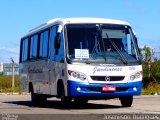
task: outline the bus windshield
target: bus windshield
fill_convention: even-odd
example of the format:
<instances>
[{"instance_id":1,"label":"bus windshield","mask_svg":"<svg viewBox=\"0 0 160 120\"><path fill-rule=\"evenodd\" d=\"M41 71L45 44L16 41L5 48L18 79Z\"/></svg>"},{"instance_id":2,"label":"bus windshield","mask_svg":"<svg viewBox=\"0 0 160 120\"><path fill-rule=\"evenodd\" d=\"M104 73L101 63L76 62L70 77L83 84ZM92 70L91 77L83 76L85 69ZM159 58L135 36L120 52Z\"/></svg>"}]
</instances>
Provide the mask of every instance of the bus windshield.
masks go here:
<instances>
[{"instance_id":1,"label":"bus windshield","mask_svg":"<svg viewBox=\"0 0 160 120\"><path fill-rule=\"evenodd\" d=\"M98 62L112 64L123 64L138 63L139 61L139 54L137 42L133 33L130 27L126 25L105 24L70 24L66 25L68 45L68 53L67 57L70 61L74 62L78 61L79 62Z\"/></svg>"}]
</instances>

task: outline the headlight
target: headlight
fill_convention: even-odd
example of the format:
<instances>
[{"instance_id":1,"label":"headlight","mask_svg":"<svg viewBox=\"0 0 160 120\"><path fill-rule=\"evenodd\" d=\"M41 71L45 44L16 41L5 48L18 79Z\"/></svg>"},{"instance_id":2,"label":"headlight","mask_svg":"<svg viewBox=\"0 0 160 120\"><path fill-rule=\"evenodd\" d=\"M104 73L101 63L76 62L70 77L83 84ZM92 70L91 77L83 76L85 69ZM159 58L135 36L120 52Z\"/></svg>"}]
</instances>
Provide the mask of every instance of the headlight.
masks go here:
<instances>
[{"instance_id":1,"label":"headlight","mask_svg":"<svg viewBox=\"0 0 160 120\"><path fill-rule=\"evenodd\" d=\"M68 70L68 74L73 77L77 79L83 80L87 80L85 79L87 78L85 74L79 72Z\"/></svg>"},{"instance_id":2,"label":"headlight","mask_svg":"<svg viewBox=\"0 0 160 120\"><path fill-rule=\"evenodd\" d=\"M130 80L132 81L141 77L142 76L142 72L137 72L135 73L130 76Z\"/></svg>"}]
</instances>

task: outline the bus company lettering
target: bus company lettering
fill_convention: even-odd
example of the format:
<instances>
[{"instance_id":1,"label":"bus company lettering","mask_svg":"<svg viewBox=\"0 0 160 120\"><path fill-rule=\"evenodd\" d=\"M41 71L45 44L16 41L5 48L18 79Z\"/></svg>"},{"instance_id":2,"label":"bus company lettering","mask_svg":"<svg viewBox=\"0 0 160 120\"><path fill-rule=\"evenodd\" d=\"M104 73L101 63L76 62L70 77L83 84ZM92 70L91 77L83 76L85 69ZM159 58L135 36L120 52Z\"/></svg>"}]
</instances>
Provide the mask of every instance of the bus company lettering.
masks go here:
<instances>
[{"instance_id":1,"label":"bus company lettering","mask_svg":"<svg viewBox=\"0 0 160 120\"><path fill-rule=\"evenodd\" d=\"M93 74L97 72L104 72L117 71L122 71L122 68L117 68L119 67L113 68L107 67L101 68L103 67L98 68L100 67L94 67L93 72Z\"/></svg>"},{"instance_id":2,"label":"bus company lettering","mask_svg":"<svg viewBox=\"0 0 160 120\"><path fill-rule=\"evenodd\" d=\"M43 72L43 68L37 68L34 66L33 68L29 67L28 68L28 72L31 73L42 73Z\"/></svg>"}]
</instances>

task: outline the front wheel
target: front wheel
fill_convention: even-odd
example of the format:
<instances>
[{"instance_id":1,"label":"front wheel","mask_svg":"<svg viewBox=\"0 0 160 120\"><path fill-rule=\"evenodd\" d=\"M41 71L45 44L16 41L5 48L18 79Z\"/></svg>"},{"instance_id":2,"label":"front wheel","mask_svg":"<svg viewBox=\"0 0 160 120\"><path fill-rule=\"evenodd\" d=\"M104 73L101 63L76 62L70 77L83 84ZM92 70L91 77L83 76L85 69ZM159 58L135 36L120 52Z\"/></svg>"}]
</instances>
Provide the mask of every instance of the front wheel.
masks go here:
<instances>
[{"instance_id":1,"label":"front wheel","mask_svg":"<svg viewBox=\"0 0 160 120\"><path fill-rule=\"evenodd\" d=\"M33 105L35 105L39 103L39 98L38 94L37 94L32 91L31 94L31 101Z\"/></svg>"},{"instance_id":2,"label":"front wheel","mask_svg":"<svg viewBox=\"0 0 160 120\"><path fill-rule=\"evenodd\" d=\"M63 87L61 90L60 96L62 104L63 103L68 103L72 101L72 99L68 97L65 96L65 92Z\"/></svg>"},{"instance_id":3,"label":"front wheel","mask_svg":"<svg viewBox=\"0 0 160 120\"><path fill-rule=\"evenodd\" d=\"M88 99L84 98L74 98L74 102L77 104L84 104L88 103Z\"/></svg>"},{"instance_id":4,"label":"front wheel","mask_svg":"<svg viewBox=\"0 0 160 120\"><path fill-rule=\"evenodd\" d=\"M131 107L133 100L133 96L126 96L124 97L120 97L120 99L122 107Z\"/></svg>"},{"instance_id":5,"label":"front wheel","mask_svg":"<svg viewBox=\"0 0 160 120\"><path fill-rule=\"evenodd\" d=\"M37 94L33 92L31 92L31 96L32 104L35 105L40 105L46 103L47 99L47 97L46 96L41 94Z\"/></svg>"}]
</instances>

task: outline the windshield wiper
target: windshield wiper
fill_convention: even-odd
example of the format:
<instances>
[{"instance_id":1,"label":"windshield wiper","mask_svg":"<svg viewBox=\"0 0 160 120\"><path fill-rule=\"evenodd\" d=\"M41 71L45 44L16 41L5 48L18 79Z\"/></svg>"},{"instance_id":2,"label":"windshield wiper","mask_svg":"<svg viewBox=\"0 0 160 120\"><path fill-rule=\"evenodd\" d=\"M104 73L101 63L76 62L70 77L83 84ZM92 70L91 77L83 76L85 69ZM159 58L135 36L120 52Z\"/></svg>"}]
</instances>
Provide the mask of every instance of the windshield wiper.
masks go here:
<instances>
[{"instance_id":1,"label":"windshield wiper","mask_svg":"<svg viewBox=\"0 0 160 120\"><path fill-rule=\"evenodd\" d=\"M128 64L126 59L117 46L113 41L109 39L107 32L106 35L109 40L109 41L111 44L115 49L118 53L122 59L122 61L124 64Z\"/></svg>"},{"instance_id":2,"label":"windshield wiper","mask_svg":"<svg viewBox=\"0 0 160 120\"><path fill-rule=\"evenodd\" d=\"M106 61L107 61L106 58L107 60L105 50L104 42L101 36L102 31L101 30L101 26L99 25L97 25L97 31L94 35L95 39L95 44L91 53L93 59L93 54L94 52L95 54L94 55L100 55L100 52L102 54L101 48L99 47L101 47L100 43L100 39L101 40L103 47L104 52L103 53L103 57L105 60Z\"/></svg>"}]
</instances>

